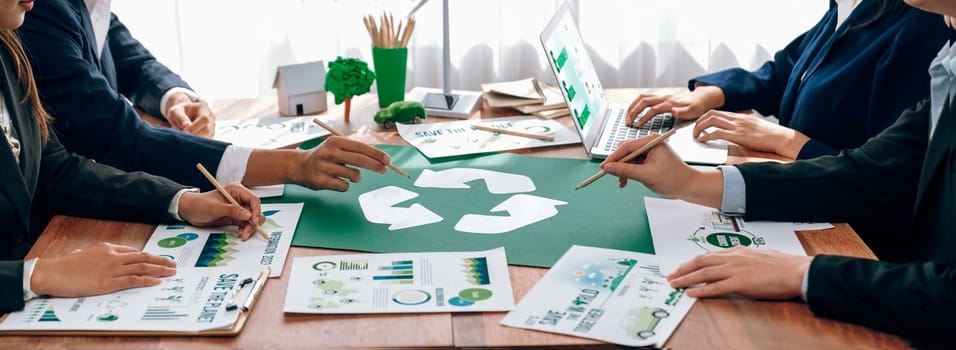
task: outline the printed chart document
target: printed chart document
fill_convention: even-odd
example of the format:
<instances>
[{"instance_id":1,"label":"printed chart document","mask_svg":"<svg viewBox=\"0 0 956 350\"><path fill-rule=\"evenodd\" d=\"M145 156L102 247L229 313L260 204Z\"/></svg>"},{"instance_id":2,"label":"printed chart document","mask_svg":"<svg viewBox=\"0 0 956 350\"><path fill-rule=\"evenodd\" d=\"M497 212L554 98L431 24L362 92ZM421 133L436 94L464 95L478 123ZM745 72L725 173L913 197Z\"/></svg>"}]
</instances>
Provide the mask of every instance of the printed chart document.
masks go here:
<instances>
[{"instance_id":1,"label":"printed chart document","mask_svg":"<svg viewBox=\"0 0 956 350\"><path fill-rule=\"evenodd\" d=\"M294 258L284 311L288 313L398 313L506 311L515 307L504 247L486 251L468 252L365 254L304 257Z\"/></svg>"},{"instance_id":2,"label":"printed chart document","mask_svg":"<svg viewBox=\"0 0 956 350\"><path fill-rule=\"evenodd\" d=\"M789 222L745 221L738 217L727 217L715 209L682 201L644 197L655 252L660 259L663 274L669 274L681 264L700 254L715 250L720 250L738 246L750 247L760 249L774 249L788 254L806 255L794 231L795 227L800 226Z\"/></svg>"},{"instance_id":3,"label":"printed chart document","mask_svg":"<svg viewBox=\"0 0 956 350\"><path fill-rule=\"evenodd\" d=\"M259 148L275 149L293 145L330 134L326 130L313 123L312 119L316 116L294 117L274 117L250 118L246 119L217 121L214 139L239 146Z\"/></svg>"},{"instance_id":4,"label":"printed chart document","mask_svg":"<svg viewBox=\"0 0 956 350\"><path fill-rule=\"evenodd\" d=\"M501 324L507 326L559 333L594 339L627 346L650 346L661 347L686 315L696 299L686 296L684 289L672 289L664 277L660 275L656 256L647 254L574 245L560 259L523 298L516 307L502 319Z\"/></svg>"},{"instance_id":5,"label":"printed chart document","mask_svg":"<svg viewBox=\"0 0 956 350\"><path fill-rule=\"evenodd\" d=\"M156 286L124 290L105 295L76 298L39 298L28 301L23 310L7 314L0 324L0 331L41 331L60 332L81 331L102 332L106 334L116 334L120 332L162 332L199 334L203 331L232 328L240 316L240 309L227 310L226 306L233 291L239 289L239 283L246 278L255 278L260 269L255 266L249 265L235 268L195 269L179 267L176 276L165 278Z\"/></svg>"},{"instance_id":6,"label":"printed chart document","mask_svg":"<svg viewBox=\"0 0 956 350\"><path fill-rule=\"evenodd\" d=\"M272 269L270 277L280 277L303 206L302 202L289 204L263 204L262 209L267 221L261 226L269 235L269 242L265 241L259 234L255 234L246 241L242 241L236 233L236 227L201 228L180 224L158 226L142 251L168 258L176 261L178 267L203 268L228 267L250 265L261 267L268 266Z\"/></svg>"},{"instance_id":7,"label":"printed chart document","mask_svg":"<svg viewBox=\"0 0 956 350\"><path fill-rule=\"evenodd\" d=\"M529 117L518 116L480 120L469 120L450 122L418 124L397 124L397 129L401 137L422 152L427 158L436 158L492 152L580 143L580 138L577 132L555 121ZM473 129L472 126L477 124L495 128L508 129L521 132L555 136L554 141L545 141L524 137Z\"/></svg>"}]
</instances>

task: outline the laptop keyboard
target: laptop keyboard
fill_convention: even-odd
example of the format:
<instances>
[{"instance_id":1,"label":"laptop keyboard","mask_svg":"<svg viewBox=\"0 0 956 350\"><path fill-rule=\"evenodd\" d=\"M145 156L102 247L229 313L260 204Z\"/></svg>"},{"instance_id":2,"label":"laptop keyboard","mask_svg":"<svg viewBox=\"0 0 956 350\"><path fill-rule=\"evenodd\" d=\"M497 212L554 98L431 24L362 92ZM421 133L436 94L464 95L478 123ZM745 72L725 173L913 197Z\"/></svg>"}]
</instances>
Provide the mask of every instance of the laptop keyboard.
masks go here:
<instances>
[{"instance_id":1,"label":"laptop keyboard","mask_svg":"<svg viewBox=\"0 0 956 350\"><path fill-rule=\"evenodd\" d=\"M649 135L653 133L660 134L667 132L673 127L675 121L671 113L662 113L655 116L652 120L637 128L625 124L626 116L626 109L621 109L616 117L608 141L605 145L604 150L609 152L615 150L621 142L632 139Z\"/></svg>"}]
</instances>

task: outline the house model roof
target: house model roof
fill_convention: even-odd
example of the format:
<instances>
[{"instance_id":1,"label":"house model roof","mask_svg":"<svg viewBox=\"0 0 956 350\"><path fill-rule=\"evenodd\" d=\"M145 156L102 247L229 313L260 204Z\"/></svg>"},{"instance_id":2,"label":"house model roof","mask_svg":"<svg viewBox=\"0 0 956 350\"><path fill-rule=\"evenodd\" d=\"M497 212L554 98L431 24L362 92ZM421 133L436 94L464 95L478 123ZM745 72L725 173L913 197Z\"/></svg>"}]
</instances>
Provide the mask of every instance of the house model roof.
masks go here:
<instances>
[{"instance_id":1,"label":"house model roof","mask_svg":"<svg viewBox=\"0 0 956 350\"><path fill-rule=\"evenodd\" d=\"M325 66L323 61L317 61L305 63L281 66L277 68L276 74L274 79L273 88L278 88L281 83L287 96L290 96L324 90L325 76Z\"/></svg>"}]
</instances>

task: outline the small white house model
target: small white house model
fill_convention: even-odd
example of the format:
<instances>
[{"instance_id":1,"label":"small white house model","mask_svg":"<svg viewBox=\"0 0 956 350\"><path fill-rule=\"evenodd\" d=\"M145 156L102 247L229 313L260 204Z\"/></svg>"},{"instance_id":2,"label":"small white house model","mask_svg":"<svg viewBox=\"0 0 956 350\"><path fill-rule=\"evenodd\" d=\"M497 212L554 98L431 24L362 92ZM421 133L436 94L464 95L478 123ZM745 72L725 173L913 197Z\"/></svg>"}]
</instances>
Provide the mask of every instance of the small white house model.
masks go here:
<instances>
[{"instance_id":1,"label":"small white house model","mask_svg":"<svg viewBox=\"0 0 956 350\"><path fill-rule=\"evenodd\" d=\"M326 69L323 61L312 62L282 66L278 67L275 75L273 87L277 89L279 110L282 115L292 116L296 115L315 114L325 111L327 107L327 94L324 89Z\"/></svg>"}]
</instances>

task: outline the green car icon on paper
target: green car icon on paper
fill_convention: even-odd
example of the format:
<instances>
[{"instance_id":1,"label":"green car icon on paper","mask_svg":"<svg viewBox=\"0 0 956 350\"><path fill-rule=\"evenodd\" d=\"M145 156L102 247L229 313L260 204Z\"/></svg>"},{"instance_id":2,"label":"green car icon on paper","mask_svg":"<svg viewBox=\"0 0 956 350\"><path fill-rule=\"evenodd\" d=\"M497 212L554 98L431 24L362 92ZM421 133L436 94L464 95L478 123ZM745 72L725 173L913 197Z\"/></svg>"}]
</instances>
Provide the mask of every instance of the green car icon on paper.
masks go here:
<instances>
[{"instance_id":1,"label":"green car icon on paper","mask_svg":"<svg viewBox=\"0 0 956 350\"><path fill-rule=\"evenodd\" d=\"M375 113L374 118L375 122L382 126L386 129L390 129L395 126L395 123L412 124L417 124L421 123L422 119L426 118L426 112L424 107L421 103L413 101L399 101L391 104L387 107Z\"/></svg>"},{"instance_id":2,"label":"green car icon on paper","mask_svg":"<svg viewBox=\"0 0 956 350\"><path fill-rule=\"evenodd\" d=\"M627 333L630 337L638 339L648 339L656 334L655 330L662 319L670 316L669 312L661 308L647 306L630 310L621 321L621 325L627 329Z\"/></svg>"}]
</instances>

